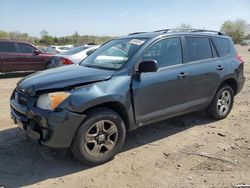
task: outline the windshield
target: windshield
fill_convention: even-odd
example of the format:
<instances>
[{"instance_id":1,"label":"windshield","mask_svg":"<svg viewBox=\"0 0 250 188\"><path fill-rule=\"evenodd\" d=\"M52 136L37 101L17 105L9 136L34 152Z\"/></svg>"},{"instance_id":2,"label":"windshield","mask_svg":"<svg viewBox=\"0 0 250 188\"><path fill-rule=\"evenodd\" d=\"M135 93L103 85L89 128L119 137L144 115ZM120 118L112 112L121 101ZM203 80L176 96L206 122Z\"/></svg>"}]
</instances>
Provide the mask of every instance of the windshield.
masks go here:
<instances>
[{"instance_id":1,"label":"windshield","mask_svg":"<svg viewBox=\"0 0 250 188\"><path fill-rule=\"evenodd\" d=\"M98 49L85 59L81 64L83 66L98 68L111 69L116 70L122 67L135 53L146 40L147 39L116 39L107 43Z\"/></svg>"},{"instance_id":2,"label":"windshield","mask_svg":"<svg viewBox=\"0 0 250 188\"><path fill-rule=\"evenodd\" d=\"M72 55L80 52L84 50L90 48L86 46L80 46L75 48L74 48L68 51L61 53L63 55Z\"/></svg>"}]
</instances>

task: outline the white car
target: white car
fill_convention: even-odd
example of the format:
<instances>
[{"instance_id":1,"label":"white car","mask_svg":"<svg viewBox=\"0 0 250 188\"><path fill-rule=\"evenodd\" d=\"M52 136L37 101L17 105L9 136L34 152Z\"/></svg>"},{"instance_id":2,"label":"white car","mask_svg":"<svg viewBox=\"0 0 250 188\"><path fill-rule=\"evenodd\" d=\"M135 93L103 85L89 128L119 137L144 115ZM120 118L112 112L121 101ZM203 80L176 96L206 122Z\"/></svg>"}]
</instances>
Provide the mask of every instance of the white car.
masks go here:
<instances>
[{"instance_id":1,"label":"white car","mask_svg":"<svg viewBox=\"0 0 250 188\"><path fill-rule=\"evenodd\" d=\"M241 46L250 46L250 40L244 40L241 42Z\"/></svg>"},{"instance_id":2,"label":"white car","mask_svg":"<svg viewBox=\"0 0 250 188\"><path fill-rule=\"evenodd\" d=\"M73 45L67 45L63 46L49 46L58 52L59 53L63 53L68 51L72 49L73 47Z\"/></svg>"},{"instance_id":3,"label":"white car","mask_svg":"<svg viewBox=\"0 0 250 188\"><path fill-rule=\"evenodd\" d=\"M78 64L82 61L90 54L98 48L101 46L99 45L83 45L85 46L80 46L72 49L66 52L58 54L52 58L52 68L64 65L73 64Z\"/></svg>"}]
</instances>

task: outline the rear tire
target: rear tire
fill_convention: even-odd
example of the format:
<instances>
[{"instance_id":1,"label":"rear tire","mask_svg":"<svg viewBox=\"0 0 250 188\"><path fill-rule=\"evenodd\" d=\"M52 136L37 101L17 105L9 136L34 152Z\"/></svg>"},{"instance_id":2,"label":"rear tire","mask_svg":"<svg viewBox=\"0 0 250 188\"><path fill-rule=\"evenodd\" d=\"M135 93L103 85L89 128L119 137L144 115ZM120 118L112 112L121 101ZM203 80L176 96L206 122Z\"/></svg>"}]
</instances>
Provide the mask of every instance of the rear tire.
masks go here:
<instances>
[{"instance_id":1,"label":"rear tire","mask_svg":"<svg viewBox=\"0 0 250 188\"><path fill-rule=\"evenodd\" d=\"M229 85L225 84L220 87L210 105L209 106L207 110L209 115L213 118L218 120L226 118L230 112L232 108L234 100L234 92L232 88Z\"/></svg>"},{"instance_id":2,"label":"rear tire","mask_svg":"<svg viewBox=\"0 0 250 188\"><path fill-rule=\"evenodd\" d=\"M119 114L107 108L95 108L88 113L87 118L84 123L80 126L74 138L73 143L71 148L74 156L80 161L85 164L90 165L98 165L106 162L112 159L119 152L123 145L125 139L126 133L125 126L122 119Z\"/></svg>"}]
</instances>

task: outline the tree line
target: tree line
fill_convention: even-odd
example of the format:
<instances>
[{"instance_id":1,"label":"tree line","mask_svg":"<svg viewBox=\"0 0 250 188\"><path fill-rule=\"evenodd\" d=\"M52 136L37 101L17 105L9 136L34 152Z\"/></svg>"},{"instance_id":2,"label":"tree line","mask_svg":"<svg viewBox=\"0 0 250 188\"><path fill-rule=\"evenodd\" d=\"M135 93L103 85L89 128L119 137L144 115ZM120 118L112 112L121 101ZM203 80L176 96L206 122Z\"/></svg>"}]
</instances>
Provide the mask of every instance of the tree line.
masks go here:
<instances>
[{"instance_id":1,"label":"tree line","mask_svg":"<svg viewBox=\"0 0 250 188\"><path fill-rule=\"evenodd\" d=\"M57 45L63 45L72 44L76 46L79 45L91 43L100 44L102 44L114 38L115 37L105 36L101 36L83 35L79 35L76 31L73 35L69 36L58 37L49 35L49 33L45 30L40 31L41 37L35 37L31 36L27 33L22 33L18 31L11 32L1 31L0 29L0 39L8 39L20 41L25 41L30 42L36 45L42 46Z\"/></svg>"},{"instance_id":2,"label":"tree line","mask_svg":"<svg viewBox=\"0 0 250 188\"><path fill-rule=\"evenodd\" d=\"M79 35L77 31L73 34L69 36L58 37L49 35L49 34L46 30L42 30L40 33L41 37L35 37L31 36L27 33L22 33L18 31L11 32L1 31L0 29L0 39L8 39L26 41L42 46L43 45L47 46L50 45L61 45L72 44L76 46L79 45L91 43L102 44L116 37L107 36L103 36L83 35ZM250 41L250 25L245 20L241 19L238 19L234 20L228 20L224 22L221 26L220 31L232 37L232 38L236 44L241 42L241 41L245 39L249 39ZM182 28L191 28L191 26L192 25L184 23L177 27Z\"/></svg>"},{"instance_id":3,"label":"tree line","mask_svg":"<svg viewBox=\"0 0 250 188\"><path fill-rule=\"evenodd\" d=\"M242 19L238 19L234 20L228 20L223 23L220 28L220 30L221 32L227 34L225 35L231 36L234 42L234 43L238 44L242 42L242 40L248 39L249 41L250 39L250 24L246 21ZM179 28L186 29L190 29L193 27L189 24L183 23L180 25L176 27Z\"/></svg>"}]
</instances>

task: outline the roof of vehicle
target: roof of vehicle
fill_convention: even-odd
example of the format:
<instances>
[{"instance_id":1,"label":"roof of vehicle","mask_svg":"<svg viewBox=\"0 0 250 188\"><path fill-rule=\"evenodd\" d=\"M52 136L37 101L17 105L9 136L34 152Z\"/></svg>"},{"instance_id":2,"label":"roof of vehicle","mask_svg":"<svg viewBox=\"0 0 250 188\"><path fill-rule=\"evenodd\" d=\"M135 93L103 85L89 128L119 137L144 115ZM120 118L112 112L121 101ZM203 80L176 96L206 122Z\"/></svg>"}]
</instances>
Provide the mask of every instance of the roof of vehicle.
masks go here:
<instances>
[{"instance_id":1,"label":"roof of vehicle","mask_svg":"<svg viewBox=\"0 0 250 188\"><path fill-rule=\"evenodd\" d=\"M209 30L199 29L179 29L173 28L175 29L167 29L159 30L151 32L138 32L132 33L127 36L121 38L154 38L158 36L163 36L180 35L196 35L213 36L227 36L223 33L218 31Z\"/></svg>"},{"instance_id":2,"label":"roof of vehicle","mask_svg":"<svg viewBox=\"0 0 250 188\"><path fill-rule=\"evenodd\" d=\"M35 46L35 45L31 43L26 41L22 41L9 39L0 39L0 42L7 42L20 43L31 44L29 45Z\"/></svg>"}]
</instances>

